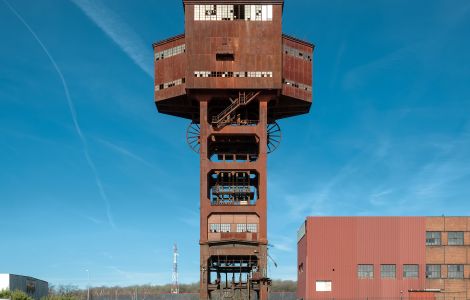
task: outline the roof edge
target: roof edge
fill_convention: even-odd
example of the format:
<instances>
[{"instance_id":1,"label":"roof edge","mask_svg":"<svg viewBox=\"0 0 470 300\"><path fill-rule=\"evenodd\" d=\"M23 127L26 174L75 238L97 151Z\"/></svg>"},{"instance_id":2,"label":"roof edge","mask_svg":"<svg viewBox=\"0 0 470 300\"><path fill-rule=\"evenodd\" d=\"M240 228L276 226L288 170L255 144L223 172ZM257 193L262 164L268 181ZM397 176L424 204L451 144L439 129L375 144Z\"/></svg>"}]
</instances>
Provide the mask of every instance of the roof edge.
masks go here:
<instances>
[{"instance_id":1,"label":"roof edge","mask_svg":"<svg viewBox=\"0 0 470 300\"><path fill-rule=\"evenodd\" d=\"M152 44L153 48L172 42L177 40L182 39L185 37L185 34L183 33L163 40L157 41Z\"/></svg>"},{"instance_id":2,"label":"roof edge","mask_svg":"<svg viewBox=\"0 0 470 300\"><path fill-rule=\"evenodd\" d=\"M299 43L312 48L315 48L315 46L314 44L304 40L299 39L293 36L289 35L283 33L282 35L282 39L283 38L290 40L294 42Z\"/></svg>"}]
</instances>

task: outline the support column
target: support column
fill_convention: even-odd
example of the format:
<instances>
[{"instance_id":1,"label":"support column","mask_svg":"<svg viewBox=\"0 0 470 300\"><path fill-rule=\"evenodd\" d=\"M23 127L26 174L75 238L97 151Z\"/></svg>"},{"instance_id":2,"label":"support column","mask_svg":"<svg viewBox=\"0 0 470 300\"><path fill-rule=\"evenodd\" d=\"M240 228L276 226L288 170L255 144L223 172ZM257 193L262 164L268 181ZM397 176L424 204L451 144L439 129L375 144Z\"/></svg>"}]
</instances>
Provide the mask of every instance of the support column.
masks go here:
<instances>
[{"instance_id":1,"label":"support column","mask_svg":"<svg viewBox=\"0 0 470 300\"><path fill-rule=\"evenodd\" d=\"M207 192L208 182L207 173L208 175L207 141L207 137L209 132L208 113L207 111L208 103L207 99L201 99L200 102L200 299L209 299L208 291L209 271L208 267L209 251L209 247L207 243L208 226L207 221L207 209L209 204Z\"/></svg>"}]
</instances>

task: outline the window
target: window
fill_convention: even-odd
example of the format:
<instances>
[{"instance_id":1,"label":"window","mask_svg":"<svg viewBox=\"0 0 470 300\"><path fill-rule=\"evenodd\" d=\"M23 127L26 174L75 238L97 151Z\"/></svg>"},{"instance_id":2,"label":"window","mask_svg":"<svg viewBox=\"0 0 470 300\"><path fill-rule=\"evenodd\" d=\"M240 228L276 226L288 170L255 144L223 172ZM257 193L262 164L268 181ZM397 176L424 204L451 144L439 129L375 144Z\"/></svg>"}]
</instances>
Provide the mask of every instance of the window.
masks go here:
<instances>
[{"instance_id":1,"label":"window","mask_svg":"<svg viewBox=\"0 0 470 300\"><path fill-rule=\"evenodd\" d=\"M247 228L246 226L247 232L252 232L256 233L257 231L257 224L247 224Z\"/></svg>"},{"instance_id":2,"label":"window","mask_svg":"<svg viewBox=\"0 0 470 300\"><path fill-rule=\"evenodd\" d=\"M381 265L381 278L396 278L396 265L392 264L383 264L385 265Z\"/></svg>"},{"instance_id":3,"label":"window","mask_svg":"<svg viewBox=\"0 0 470 300\"><path fill-rule=\"evenodd\" d=\"M220 232L220 224L210 224L210 228L209 231L213 233Z\"/></svg>"},{"instance_id":4,"label":"window","mask_svg":"<svg viewBox=\"0 0 470 300\"><path fill-rule=\"evenodd\" d=\"M358 278L364 279L369 278L373 278L373 265L360 264L359 266L358 264Z\"/></svg>"},{"instance_id":5,"label":"window","mask_svg":"<svg viewBox=\"0 0 470 300\"><path fill-rule=\"evenodd\" d=\"M441 278L441 266L439 265L426 265L426 278Z\"/></svg>"},{"instance_id":6,"label":"window","mask_svg":"<svg viewBox=\"0 0 470 300\"><path fill-rule=\"evenodd\" d=\"M155 87L155 91L157 91L172 87L185 83L185 78L181 78L173 81L161 84L157 84Z\"/></svg>"},{"instance_id":7,"label":"window","mask_svg":"<svg viewBox=\"0 0 470 300\"><path fill-rule=\"evenodd\" d=\"M220 224L220 232L231 232L230 224Z\"/></svg>"},{"instance_id":8,"label":"window","mask_svg":"<svg viewBox=\"0 0 470 300\"><path fill-rule=\"evenodd\" d=\"M410 264L408 265L404 265L403 268L403 278L418 278L419 276L419 265L414 264Z\"/></svg>"},{"instance_id":9,"label":"window","mask_svg":"<svg viewBox=\"0 0 470 300\"><path fill-rule=\"evenodd\" d=\"M288 55L298 58L310 61L312 61L312 59L311 54L307 53L308 52L303 52L299 50L286 45L284 45L283 48L285 54Z\"/></svg>"},{"instance_id":10,"label":"window","mask_svg":"<svg viewBox=\"0 0 470 300\"><path fill-rule=\"evenodd\" d=\"M250 72L238 71L232 72L234 71L194 71L194 77L222 77L226 78L230 77L259 77L272 78L273 76L273 72L271 71L254 71Z\"/></svg>"},{"instance_id":11,"label":"window","mask_svg":"<svg viewBox=\"0 0 470 300\"><path fill-rule=\"evenodd\" d=\"M232 53L217 53L216 56L216 60L219 61L234 61L234 54Z\"/></svg>"},{"instance_id":12,"label":"window","mask_svg":"<svg viewBox=\"0 0 470 300\"><path fill-rule=\"evenodd\" d=\"M244 5L238 4L234 5L194 5L194 21L231 21L235 20L256 21L272 21L273 9L273 5Z\"/></svg>"},{"instance_id":13,"label":"window","mask_svg":"<svg viewBox=\"0 0 470 300\"><path fill-rule=\"evenodd\" d=\"M312 91L312 87L301 83L298 83L294 81L287 79L283 79L283 83L286 85L293 87L310 92Z\"/></svg>"},{"instance_id":14,"label":"window","mask_svg":"<svg viewBox=\"0 0 470 300\"><path fill-rule=\"evenodd\" d=\"M155 53L155 59L156 61L180 54L185 52L185 44L183 44L169 49L158 52Z\"/></svg>"},{"instance_id":15,"label":"window","mask_svg":"<svg viewBox=\"0 0 470 300\"><path fill-rule=\"evenodd\" d=\"M441 245L441 232L426 232L426 245Z\"/></svg>"},{"instance_id":16,"label":"window","mask_svg":"<svg viewBox=\"0 0 470 300\"><path fill-rule=\"evenodd\" d=\"M239 232L245 232L247 231L247 227L246 225L248 224L237 224L236 231Z\"/></svg>"},{"instance_id":17,"label":"window","mask_svg":"<svg viewBox=\"0 0 470 300\"><path fill-rule=\"evenodd\" d=\"M464 278L464 266L462 265L448 265L448 278L458 279L460 278Z\"/></svg>"},{"instance_id":18,"label":"window","mask_svg":"<svg viewBox=\"0 0 470 300\"><path fill-rule=\"evenodd\" d=\"M448 232L448 245L464 245L464 233L462 232Z\"/></svg>"}]
</instances>

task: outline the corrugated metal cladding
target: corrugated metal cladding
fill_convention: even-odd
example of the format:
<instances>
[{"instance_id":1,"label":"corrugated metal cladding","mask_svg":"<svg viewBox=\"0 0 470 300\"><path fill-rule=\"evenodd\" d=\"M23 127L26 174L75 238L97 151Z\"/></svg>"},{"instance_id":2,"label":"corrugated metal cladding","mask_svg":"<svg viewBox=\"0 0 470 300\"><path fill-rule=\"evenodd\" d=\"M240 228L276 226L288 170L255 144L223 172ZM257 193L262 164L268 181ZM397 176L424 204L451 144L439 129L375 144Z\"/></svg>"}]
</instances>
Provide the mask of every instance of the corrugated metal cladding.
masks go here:
<instances>
[{"instance_id":1,"label":"corrugated metal cladding","mask_svg":"<svg viewBox=\"0 0 470 300\"><path fill-rule=\"evenodd\" d=\"M304 264L299 267L299 283L298 297L304 299L339 298L374 298L406 297L410 289L423 289L425 284L425 232L426 218L422 217L307 217L306 234L299 243L299 262ZM419 279L403 279L403 268L404 264L419 264ZM358 279L358 264L373 264L373 279ZM381 264L396 264L396 278L387 279L381 277ZM316 281L331 281L331 291L316 291Z\"/></svg>"}]
</instances>

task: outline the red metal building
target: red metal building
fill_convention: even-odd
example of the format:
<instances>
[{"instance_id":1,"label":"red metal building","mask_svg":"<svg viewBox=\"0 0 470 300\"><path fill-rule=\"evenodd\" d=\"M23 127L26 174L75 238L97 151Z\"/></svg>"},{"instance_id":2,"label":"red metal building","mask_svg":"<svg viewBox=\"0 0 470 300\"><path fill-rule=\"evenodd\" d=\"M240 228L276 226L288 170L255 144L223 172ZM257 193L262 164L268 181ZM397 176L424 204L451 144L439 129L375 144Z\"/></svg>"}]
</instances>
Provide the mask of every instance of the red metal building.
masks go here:
<instances>
[{"instance_id":1,"label":"red metal building","mask_svg":"<svg viewBox=\"0 0 470 300\"><path fill-rule=\"evenodd\" d=\"M466 217L308 217L298 231L298 299L327 299L348 298L352 299L383 298L408 298L429 297L453 299L470 299L470 218ZM428 291L440 291L432 294Z\"/></svg>"}]
</instances>

